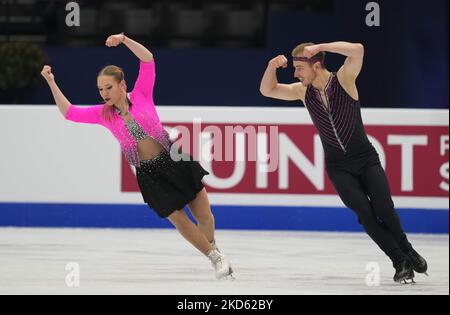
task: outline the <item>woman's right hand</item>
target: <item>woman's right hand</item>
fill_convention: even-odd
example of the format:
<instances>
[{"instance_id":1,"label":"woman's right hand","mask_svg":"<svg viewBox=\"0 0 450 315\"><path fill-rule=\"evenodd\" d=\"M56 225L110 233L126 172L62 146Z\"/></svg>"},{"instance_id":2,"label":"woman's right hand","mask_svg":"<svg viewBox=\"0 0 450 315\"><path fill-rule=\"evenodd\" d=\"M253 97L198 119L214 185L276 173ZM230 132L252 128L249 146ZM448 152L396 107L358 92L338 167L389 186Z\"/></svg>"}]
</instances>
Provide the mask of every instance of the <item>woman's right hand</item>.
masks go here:
<instances>
[{"instance_id":1,"label":"woman's right hand","mask_svg":"<svg viewBox=\"0 0 450 315\"><path fill-rule=\"evenodd\" d=\"M115 47L121 44L125 41L126 38L123 32L120 34L112 35L108 37L105 43L106 46L109 47Z\"/></svg>"},{"instance_id":2,"label":"woman's right hand","mask_svg":"<svg viewBox=\"0 0 450 315\"><path fill-rule=\"evenodd\" d=\"M52 74L51 67L49 65L45 65L43 68L42 72L41 70L41 75L45 78L48 83L53 82L54 80L54 75Z\"/></svg>"}]
</instances>

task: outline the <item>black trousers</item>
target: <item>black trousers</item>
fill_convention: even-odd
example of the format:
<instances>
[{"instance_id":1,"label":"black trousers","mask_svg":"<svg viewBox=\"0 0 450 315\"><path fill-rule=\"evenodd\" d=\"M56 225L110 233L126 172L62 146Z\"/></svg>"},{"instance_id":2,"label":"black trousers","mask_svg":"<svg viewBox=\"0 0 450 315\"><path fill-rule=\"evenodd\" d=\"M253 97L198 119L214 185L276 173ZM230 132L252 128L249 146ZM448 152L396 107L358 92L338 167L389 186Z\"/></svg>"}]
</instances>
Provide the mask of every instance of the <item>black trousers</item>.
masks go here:
<instances>
[{"instance_id":1,"label":"black trousers","mask_svg":"<svg viewBox=\"0 0 450 315\"><path fill-rule=\"evenodd\" d=\"M398 215L394 207L388 181L384 170L381 165L378 155L375 153L364 159L353 161L349 161L346 165L334 166L327 166L327 172L338 194L346 206L355 212L364 228L367 233L392 261L394 265L404 260L406 255L412 248L403 229Z\"/></svg>"}]
</instances>

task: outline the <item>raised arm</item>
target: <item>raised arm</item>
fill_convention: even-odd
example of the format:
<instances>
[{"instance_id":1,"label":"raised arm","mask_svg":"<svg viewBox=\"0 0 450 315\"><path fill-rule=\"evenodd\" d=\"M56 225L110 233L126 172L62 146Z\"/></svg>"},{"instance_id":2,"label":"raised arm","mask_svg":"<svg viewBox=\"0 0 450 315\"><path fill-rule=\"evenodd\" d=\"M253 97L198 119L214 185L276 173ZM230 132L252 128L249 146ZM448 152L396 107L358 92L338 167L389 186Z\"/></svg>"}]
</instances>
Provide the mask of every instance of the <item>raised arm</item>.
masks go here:
<instances>
[{"instance_id":1,"label":"raised arm","mask_svg":"<svg viewBox=\"0 0 450 315\"><path fill-rule=\"evenodd\" d=\"M302 83L286 84L279 84L277 77L277 69L282 67L283 68L287 68L288 64L288 61L286 57L281 54L270 61L262 79L260 87L260 91L262 95L267 97L284 100L290 101L301 100L303 101L303 94L304 87Z\"/></svg>"},{"instance_id":2,"label":"raised arm","mask_svg":"<svg viewBox=\"0 0 450 315\"><path fill-rule=\"evenodd\" d=\"M153 60L153 54L145 47L141 44L131 39L122 33L120 34L112 35L108 37L105 44L109 47L115 47L121 44L123 44L129 48L141 61L145 62L149 62Z\"/></svg>"},{"instance_id":3,"label":"raised arm","mask_svg":"<svg viewBox=\"0 0 450 315\"><path fill-rule=\"evenodd\" d=\"M50 88L54 98L55 102L63 116L66 116L68 109L71 104L67 99L63 93L61 91L55 81L55 78L53 72L52 74L52 69L49 65L45 65L42 70L40 74L44 77L48 84Z\"/></svg>"},{"instance_id":4,"label":"raised arm","mask_svg":"<svg viewBox=\"0 0 450 315\"><path fill-rule=\"evenodd\" d=\"M50 88L56 103L60 111L66 120L70 120L76 122L92 124L101 124L101 111L104 105L88 106L76 106L71 104L71 103L65 96L61 91L55 81L54 75L52 74L51 67L47 65L45 65L42 70L41 74L46 80Z\"/></svg>"},{"instance_id":5,"label":"raised arm","mask_svg":"<svg viewBox=\"0 0 450 315\"><path fill-rule=\"evenodd\" d=\"M153 89L156 75L155 70L155 66L154 62L153 55L148 49L141 44L129 38L123 34L110 35L106 41L106 46L111 47L115 47L123 43L125 45L139 58L140 62L139 74L135 84L132 92L137 92L139 93L149 100L153 101Z\"/></svg>"},{"instance_id":6,"label":"raised arm","mask_svg":"<svg viewBox=\"0 0 450 315\"><path fill-rule=\"evenodd\" d=\"M321 44L305 47L304 53L305 57L310 58L319 52L323 51L328 52L335 53L343 55L347 57L344 64L338 72L338 76L348 82L355 82L361 70L363 65L364 53L364 47L361 43L338 42L334 42L332 43Z\"/></svg>"}]
</instances>

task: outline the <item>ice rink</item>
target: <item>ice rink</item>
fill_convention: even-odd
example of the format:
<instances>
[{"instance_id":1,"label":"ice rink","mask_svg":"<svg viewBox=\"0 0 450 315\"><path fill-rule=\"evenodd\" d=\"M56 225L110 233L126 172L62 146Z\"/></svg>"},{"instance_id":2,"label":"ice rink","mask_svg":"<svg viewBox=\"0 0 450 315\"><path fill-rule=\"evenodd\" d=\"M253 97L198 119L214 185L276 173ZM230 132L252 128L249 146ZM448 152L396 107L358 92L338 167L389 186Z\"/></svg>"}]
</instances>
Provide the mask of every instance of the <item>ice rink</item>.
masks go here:
<instances>
[{"instance_id":1,"label":"ice rink","mask_svg":"<svg viewBox=\"0 0 450 315\"><path fill-rule=\"evenodd\" d=\"M199 295L243 294L247 295L272 294L280 295L299 294L449 294L449 235L411 235L410 238L416 248L428 259L430 278L418 274L415 285L399 285L392 282L393 270L390 263L368 238L362 234L251 231L217 231L218 246L230 259L235 270L236 281L217 281L208 260L191 247L173 230L63 229L36 229L2 228L0 232L0 294L166 294ZM65 280L72 281L79 270L79 286L68 286ZM376 280L379 273L379 286Z\"/></svg>"}]
</instances>

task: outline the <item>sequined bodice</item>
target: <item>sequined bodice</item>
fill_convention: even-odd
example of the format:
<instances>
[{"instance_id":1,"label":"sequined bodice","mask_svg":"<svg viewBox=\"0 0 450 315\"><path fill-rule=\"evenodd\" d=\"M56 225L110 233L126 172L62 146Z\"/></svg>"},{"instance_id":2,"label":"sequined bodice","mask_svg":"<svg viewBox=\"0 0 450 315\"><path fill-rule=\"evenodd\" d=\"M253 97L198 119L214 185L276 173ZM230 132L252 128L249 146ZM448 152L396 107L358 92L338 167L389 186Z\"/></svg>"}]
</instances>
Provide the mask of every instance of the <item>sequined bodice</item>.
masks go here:
<instances>
[{"instance_id":1,"label":"sequined bodice","mask_svg":"<svg viewBox=\"0 0 450 315\"><path fill-rule=\"evenodd\" d=\"M146 133L138 123L133 119L130 120L126 122L126 126L128 130L137 142L145 139L149 137L148 136Z\"/></svg>"}]
</instances>

